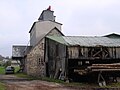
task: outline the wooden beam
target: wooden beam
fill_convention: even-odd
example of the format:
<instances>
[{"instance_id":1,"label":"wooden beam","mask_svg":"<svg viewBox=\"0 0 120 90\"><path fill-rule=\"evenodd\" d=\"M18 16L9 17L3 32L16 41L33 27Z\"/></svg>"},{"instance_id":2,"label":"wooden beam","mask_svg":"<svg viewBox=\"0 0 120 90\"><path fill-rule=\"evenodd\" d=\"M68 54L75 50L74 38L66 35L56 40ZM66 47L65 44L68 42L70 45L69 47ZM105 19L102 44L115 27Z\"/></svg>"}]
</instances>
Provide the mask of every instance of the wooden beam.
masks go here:
<instances>
[{"instance_id":1,"label":"wooden beam","mask_svg":"<svg viewBox=\"0 0 120 90\"><path fill-rule=\"evenodd\" d=\"M100 53L102 51L99 51L97 52L92 56L94 57Z\"/></svg>"},{"instance_id":2,"label":"wooden beam","mask_svg":"<svg viewBox=\"0 0 120 90\"><path fill-rule=\"evenodd\" d=\"M90 71L120 71L120 69L93 69Z\"/></svg>"}]
</instances>

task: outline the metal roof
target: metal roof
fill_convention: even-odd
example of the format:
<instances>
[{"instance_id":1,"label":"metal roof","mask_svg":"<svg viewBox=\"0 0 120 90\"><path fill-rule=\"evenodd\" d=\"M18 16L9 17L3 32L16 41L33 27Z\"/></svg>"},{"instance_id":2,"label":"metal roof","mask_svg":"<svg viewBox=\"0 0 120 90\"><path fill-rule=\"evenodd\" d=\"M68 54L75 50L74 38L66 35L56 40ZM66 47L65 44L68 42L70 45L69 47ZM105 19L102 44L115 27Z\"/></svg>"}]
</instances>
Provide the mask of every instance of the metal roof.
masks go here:
<instances>
[{"instance_id":1,"label":"metal roof","mask_svg":"<svg viewBox=\"0 0 120 90\"><path fill-rule=\"evenodd\" d=\"M32 46L25 46L19 45L15 45L13 46L12 47L12 57L24 57L24 53L25 55L30 51L31 47Z\"/></svg>"},{"instance_id":2,"label":"metal roof","mask_svg":"<svg viewBox=\"0 0 120 90\"><path fill-rule=\"evenodd\" d=\"M27 46L21 46L15 45L17 46L13 46L12 49L12 57L23 57L24 55L24 53L23 53L26 47Z\"/></svg>"},{"instance_id":3,"label":"metal roof","mask_svg":"<svg viewBox=\"0 0 120 90\"><path fill-rule=\"evenodd\" d=\"M96 36L98 37L94 36L96 37L84 36L60 36L62 37L58 36L60 37L54 36L48 36L48 38L49 38L60 43L70 46L77 46L77 45L89 47L99 46L114 47L120 47L120 38L114 38L104 37L100 36L102 37L98 36L100 37Z\"/></svg>"},{"instance_id":4,"label":"metal roof","mask_svg":"<svg viewBox=\"0 0 120 90\"><path fill-rule=\"evenodd\" d=\"M69 45L67 43L62 36L45 36L48 38L55 41L60 43L62 44Z\"/></svg>"}]
</instances>

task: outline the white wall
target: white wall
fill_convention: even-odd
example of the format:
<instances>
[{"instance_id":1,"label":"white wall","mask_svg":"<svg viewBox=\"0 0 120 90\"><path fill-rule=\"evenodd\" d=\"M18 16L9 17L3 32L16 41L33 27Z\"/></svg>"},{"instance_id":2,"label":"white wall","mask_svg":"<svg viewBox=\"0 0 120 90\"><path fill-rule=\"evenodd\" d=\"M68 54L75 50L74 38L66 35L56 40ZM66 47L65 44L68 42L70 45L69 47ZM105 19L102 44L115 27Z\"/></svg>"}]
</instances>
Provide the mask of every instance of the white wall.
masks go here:
<instances>
[{"instance_id":1,"label":"white wall","mask_svg":"<svg viewBox=\"0 0 120 90\"><path fill-rule=\"evenodd\" d=\"M36 42L36 25L35 23L30 33L30 46L34 46Z\"/></svg>"},{"instance_id":2,"label":"white wall","mask_svg":"<svg viewBox=\"0 0 120 90\"><path fill-rule=\"evenodd\" d=\"M42 22L38 22L36 23L34 28L32 29L35 29L31 31L33 32L34 31L35 32L31 40L31 45L34 46L48 33L54 28L56 27L57 28L60 30L61 30L61 24L55 22L49 21L40 21Z\"/></svg>"}]
</instances>

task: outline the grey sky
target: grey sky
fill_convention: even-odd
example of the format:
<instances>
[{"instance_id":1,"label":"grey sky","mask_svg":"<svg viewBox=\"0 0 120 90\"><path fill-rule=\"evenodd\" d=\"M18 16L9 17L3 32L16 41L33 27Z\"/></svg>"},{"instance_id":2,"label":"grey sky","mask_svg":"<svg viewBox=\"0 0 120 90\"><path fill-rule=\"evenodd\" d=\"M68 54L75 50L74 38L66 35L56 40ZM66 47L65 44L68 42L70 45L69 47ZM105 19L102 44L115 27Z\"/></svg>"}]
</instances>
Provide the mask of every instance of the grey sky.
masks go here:
<instances>
[{"instance_id":1,"label":"grey sky","mask_svg":"<svg viewBox=\"0 0 120 90\"><path fill-rule=\"evenodd\" d=\"M0 54L2 54L4 56L11 56L12 54L12 45L16 45L18 44L23 45L28 43L29 39L29 33L28 33L34 21L36 21L40 15L40 13L50 5L51 5L53 12L54 10L54 14L56 17L56 21L61 23L63 24L62 31L65 35L86 35L84 36L91 35L95 36L98 35L105 35L111 33L116 33L120 34L120 0L0 0L0 47Z\"/></svg>"}]
</instances>

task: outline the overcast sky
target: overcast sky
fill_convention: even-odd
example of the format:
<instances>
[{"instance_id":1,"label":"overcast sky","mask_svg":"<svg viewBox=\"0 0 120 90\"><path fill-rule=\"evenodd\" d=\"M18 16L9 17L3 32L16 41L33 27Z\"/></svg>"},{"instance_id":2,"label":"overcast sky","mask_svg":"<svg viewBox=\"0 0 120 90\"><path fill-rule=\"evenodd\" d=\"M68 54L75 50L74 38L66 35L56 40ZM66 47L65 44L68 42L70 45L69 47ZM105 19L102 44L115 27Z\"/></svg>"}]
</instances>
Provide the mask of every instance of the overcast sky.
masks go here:
<instances>
[{"instance_id":1,"label":"overcast sky","mask_svg":"<svg viewBox=\"0 0 120 90\"><path fill-rule=\"evenodd\" d=\"M40 15L42 11L42 10L47 9L50 4L54 12L54 14L56 17L56 21L61 23L63 24L62 28L62 32L66 35L74 35L97 36L99 35L100 36L112 33L115 33L120 34L120 0L0 0L0 54L4 56L11 56L12 54L12 45L27 45L27 44L29 40L29 33L28 33L34 21L38 21L37 20Z\"/></svg>"}]
</instances>

